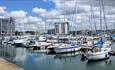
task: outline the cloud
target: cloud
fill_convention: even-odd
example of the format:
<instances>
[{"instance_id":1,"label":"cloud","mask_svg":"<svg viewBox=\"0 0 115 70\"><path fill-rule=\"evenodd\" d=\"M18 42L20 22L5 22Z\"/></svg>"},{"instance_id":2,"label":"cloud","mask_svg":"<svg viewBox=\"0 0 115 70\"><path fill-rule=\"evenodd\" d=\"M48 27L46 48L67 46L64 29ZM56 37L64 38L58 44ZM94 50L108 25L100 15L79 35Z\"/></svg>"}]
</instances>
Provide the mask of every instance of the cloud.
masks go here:
<instances>
[{"instance_id":1,"label":"cloud","mask_svg":"<svg viewBox=\"0 0 115 70\"><path fill-rule=\"evenodd\" d=\"M32 11L37 14L39 15L43 15L47 12L46 9L40 8L35 7L35 9L34 7Z\"/></svg>"},{"instance_id":2,"label":"cloud","mask_svg":"<svg viewBox=\"0 0 115 70\"><path fill-rule=\"evenodd\" d=\"M22 10L18 10L20 11L12 11L6 14L7 17L12 17L16 18L25 17L27 14L28 13Z\"/></svg>"},{"instance_id":3,"label":"cloud","mask_svg":"<svg viewBox=\"0 0 115 70\"><path fill-rule=\"evenodd\" d=\"M4 14L6 11L6 7L0 6L0 14Z\"/></svg>"},{"instance_id":4,"label":"cloud","mask_svg":"<svg viewBox=\"0 0 115 70\"><path fill-rule=\"evenodd\" d=\"M40 32L44 32L45 30L45 23L41 18L37 17L29 16L25 16L27 17L17 18L15 19L16 27L16 31L36 31L36 30Z\"/></svg>"},{"instance_id":5,"label":"cloud","mask_svg":"<svg viewBox=\"0 0 115 70\"><path fill-rule=\"evenodd\" d=\"M38 13L39 15L47 17L48 19L46 20L50 22L55 22L60 21L60 22L64 20L65 19L67 20L65 21L69 21L72 26L75 26L78 24L83 24L86 29L92 24L94 28L94 20L97 26L97 29L100 29L100 12L99 1L101 0L48 0L46 1L50 1L54 3L55 7L55 8L49 11L48 12L45 8L44 11L45 9L45 13L41 15L41 13ZM115 7L115 1L113 0L103 0L105 13L107 24L108 22L108 27L110 28L109 22L112 21L111 24L114 24L115 22L113 20L115 19L113 19L115 15L114 16L115 12L115 9L114 11ZM102 18L103 23L102 21L103 29L105 26L104 18ZM91 8L92 6L93 13L91 12ZM91 17L91 15L94 15L94 18ZM78 25L77 27L79 27L82 25ZM112 5L109 4L113 3L112 4ZM101 16L105 17L103 15ZM53 17L51 18L48 17ZM65 17L64 16L65 14ZM81 18L78 18L79 17Z\"/></svg>"},{"instance_id":6,"label":"cloud","mask_svg":"<svg viewBox=\"0 0 115 70\"><path fill-rule=\"evenodd\" d=\"M35 7L35 9L34 7L32 11L36 14L43 18L49 18L47 19L52 18L56 18L59 14L59 12L54 9L55 10L47 11L46 9Z\"/></svg>"}]
</instances>

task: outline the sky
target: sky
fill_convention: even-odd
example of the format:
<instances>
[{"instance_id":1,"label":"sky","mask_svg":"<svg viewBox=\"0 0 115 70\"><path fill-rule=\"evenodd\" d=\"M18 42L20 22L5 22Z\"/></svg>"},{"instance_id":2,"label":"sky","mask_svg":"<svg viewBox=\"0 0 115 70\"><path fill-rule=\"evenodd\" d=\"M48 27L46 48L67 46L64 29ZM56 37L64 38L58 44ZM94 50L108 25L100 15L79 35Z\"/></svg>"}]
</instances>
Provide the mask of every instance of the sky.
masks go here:
<instances>
[{"instance_id":1,"label":"sky","mask_svg":"<svg viewBox=\"0 0 115 70\"><path fill-rule=\"evenodd\" d=\"M104 14L102 10L101 13L102 24L102 29L106 29L105 27L107 22L107 29L114 29L115 27L115 0L0 0L0 17L4 17L6 18L11 17L15 18L16 26L16 30L21 31L25 31L29 30L40 31L42 32L48 29L54 28L54 23L57 22L64 22L66 21L70 23L70 26L71 30L91 29L95 29L95 25L96 27L96 29L101 29L100 24L100 8L103 9L104 7ZM103 7L102 5L103 2ZM105 18L104 16L105 14ZM106 22L105 20L106 18Z\"/></svg>"},{"instance_id":2,"label":"sky","mask_svg":"<svg viewBox=\"0 0 115 70\"><path fill-rule=\"evenodd\" d=\"M34 16L34 13L32 13L32 9L35 7L42 8L49 10L51 10L54 6L52 2L45 2L42 0L0 0L0 6L5 6L9 12L10 11L21 10L29 12L28 13L28 15Z\"/></svg>"}]
</instances>

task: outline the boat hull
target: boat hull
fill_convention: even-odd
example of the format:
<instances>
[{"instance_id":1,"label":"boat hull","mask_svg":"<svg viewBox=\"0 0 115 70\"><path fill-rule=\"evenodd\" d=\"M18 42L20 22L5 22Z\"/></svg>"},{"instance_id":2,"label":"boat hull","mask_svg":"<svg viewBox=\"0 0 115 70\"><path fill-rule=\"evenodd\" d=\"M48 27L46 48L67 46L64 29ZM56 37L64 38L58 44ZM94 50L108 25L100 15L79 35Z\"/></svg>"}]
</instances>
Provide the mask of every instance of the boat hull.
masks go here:
<instances>
[{"instance_id":1,"label":"boat hull","mask_svg":"<svg viewBox=\"0 0 115 70\"><path fill-rule=\"evenodd\" d=\"M94 55L90 55L88 56L88 60L94 60L92 61L101 60L108 59L110 57L108 53L100 53L102 54Z\"/></svg>"},{"instance_id":2,"label":"boat hull","mask_svg":"<svg viewBox=\"0 0 115 70\"><path fill-rule=\"evenodd\" d=\"M55 53L60 54L61 53L65 53L76 52L80 50L80 47L75 48L77 47L73 47L71 48L58 48L54 49Z\"/></svg>"},{"instance_id":3,"label":"boat hull","mask_svg":"<svg viewBox=\"0 0 115 70\"><path fill-rule=\"evenodd\" d=\"M16 47L24 47L24 44L20 43L14 43L13 45Z\"/></svg>"}]
</instances>

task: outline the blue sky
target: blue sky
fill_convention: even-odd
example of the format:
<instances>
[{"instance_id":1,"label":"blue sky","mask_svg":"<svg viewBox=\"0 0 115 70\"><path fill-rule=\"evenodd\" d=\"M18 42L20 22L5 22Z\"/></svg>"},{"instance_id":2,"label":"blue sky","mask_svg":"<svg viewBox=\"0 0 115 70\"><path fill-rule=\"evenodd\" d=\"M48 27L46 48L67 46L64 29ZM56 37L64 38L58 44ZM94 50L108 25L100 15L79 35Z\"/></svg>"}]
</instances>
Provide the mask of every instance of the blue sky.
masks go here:
<instances>
[{"instance_id":1,"label":"blue sky","mask_svg":"<svg viewBox=\"0 0 115 70\"><path fill-rule=\"evenodd\" d=\"M51 2L45 2L42 0L0 0L0 6L2 6L6 7L8 11L12 11L21 10L28 12L28 15L34 16L35 15L32 11L33 8L36 7L45 9L50 10L52 10L54 8L54 4Z\"/></svg>"}]
</instances>

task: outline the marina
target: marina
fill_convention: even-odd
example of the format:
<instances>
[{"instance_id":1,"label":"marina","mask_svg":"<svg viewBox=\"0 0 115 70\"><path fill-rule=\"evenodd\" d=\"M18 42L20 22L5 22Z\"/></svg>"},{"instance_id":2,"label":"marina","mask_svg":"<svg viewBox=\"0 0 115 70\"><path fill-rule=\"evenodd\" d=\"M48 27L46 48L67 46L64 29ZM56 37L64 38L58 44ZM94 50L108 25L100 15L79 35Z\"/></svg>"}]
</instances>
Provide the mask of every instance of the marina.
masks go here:
<instances>
[{"instance_id":1,"label":"marina","mask_svg":"<svg viewBox=\"0 0 115 70\"><path fill-rule=\"evenodd\" d=\"M115 19L114 21L115 15L115 1L111 0L58 0L34 0L36 1L31 0L27 1L27 0L20 1L22 0L13 1L15 0L7 0L5 1L0 1L0 70L115 70Z\"/></svg>"},{"instance_id":2,"label":"marina","mask_svg":"<svg viewBox=\"0 0 115 70\"><path fill-rule=\"evenodd\" d=\"M55 70L53 69L57 70L61 70L65 69L70 70L70 69L74 70L78 69L83 70L87 70L91 69L96 70L101 68L103 70L107 70L109 69L114 70L115 62L114 63L115 56L110 56L110 58L105 60L97 61L95 61L81 60L82 56L81 58L80 52L60 54L56 54L50 55L52 54L43 53L32 50L25 48L19 47L15 48L13 47L7 48L9 47L3 47L5 48L1 48L0 52L0 56L5 59L12 63L17 65L21 67L25 70L48 70L46 69ZM112 49L115 50L114 46L115 44L115 43L112 43ZM98 65L98 69L97 67Z\"/></svg>"}]
</instances>

